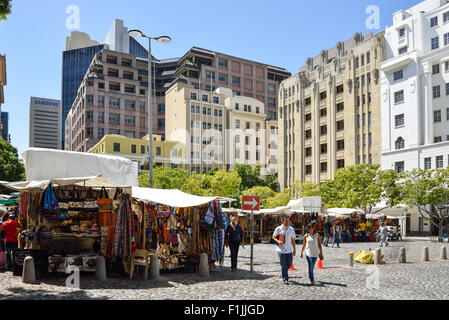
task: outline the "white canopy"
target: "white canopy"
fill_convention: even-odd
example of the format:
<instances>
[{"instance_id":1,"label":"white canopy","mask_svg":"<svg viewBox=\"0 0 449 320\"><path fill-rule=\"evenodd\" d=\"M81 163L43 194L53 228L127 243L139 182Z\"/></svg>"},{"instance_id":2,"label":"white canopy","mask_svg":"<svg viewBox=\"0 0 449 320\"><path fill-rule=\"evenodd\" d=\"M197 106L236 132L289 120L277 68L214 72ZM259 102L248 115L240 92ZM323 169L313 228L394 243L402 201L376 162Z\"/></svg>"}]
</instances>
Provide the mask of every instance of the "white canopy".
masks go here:
<instances>
[{"instance_id":1,"label":"white canopy","mask_svg":"<svg viewBox=\"0 0 449 320\"><path fill-rule=\"evenodd\" d=\"M340 217L347 217L354 213L364 213L364 212L358 209L340 208L332 208L324 210L324 213L331 216Z\"/></svg>"},{"instance_id":2,"label":"white canopy","mask_svg":"<svg viewBox=\"0 0 449 320\"><path fill-rule=\"evenodd\" d=\"M292 213L287 206L283 206L285 207L279 207L271 209L261 209L260 212L261 214L266 215L289 215L289 217Z\"/></svg>"},{"instance_id":3,"label":"white canopy","mask_svg":"<svg viewBox=\"0 0 449 320\"><path fill-rule=\"evenodd\" d=\"M188 194L176 189L169 190L159 189L155 189L136 187L132 187L132 194L133 198L146 202L152 202L161 204L177 208L182 208L199 206L205 204L209 203L218 198L215 197L204 197L192 195Z\"/></svg>"},{"instance_id":4,"label":"white canopy","mask_svg":"<svg viewBox=\"0 0 449 320\"><path fill-rule=\"evenodd\" d=\"M124 186L130 186L135 185L136 178L132 166L132 161L122 157L75 152L38 148L30 148L22 154L26 172L26 181L36 181L51 180L65 178L73 178L93 176L101 176L111 182Z\"/></svg>"},{"instance_id":5,"label":"white canopy","mask_svg":"<svg viewBox=\"0 0 449 320\"><path fill-rule=\"evenodd\" d=\"M322 203L321 197L305 197L303 198L289 201L288 205L287 203L287 208L296 213L309 213L320 212Z\"/></svg>"},{"instance_id":6,"label":"white canopy","mask_svg":"<svg viewBox=\"0 0 449 320\"><path fill-rule=\"evenodd\" d=\"M68 186L73 185L89 187L96 188L104 187L108 188L125 187L130 187L128 186L122 186L112 182L102 177L96 176L92 176L88 177L66 178L58 178L50 180L44 180L26 181L6 183L0 183L6 187L18 191L25 192L23 191L33 192L37 192L45 190L52 181L54 185L61 186Z\"/></svg>"}]
</instances>

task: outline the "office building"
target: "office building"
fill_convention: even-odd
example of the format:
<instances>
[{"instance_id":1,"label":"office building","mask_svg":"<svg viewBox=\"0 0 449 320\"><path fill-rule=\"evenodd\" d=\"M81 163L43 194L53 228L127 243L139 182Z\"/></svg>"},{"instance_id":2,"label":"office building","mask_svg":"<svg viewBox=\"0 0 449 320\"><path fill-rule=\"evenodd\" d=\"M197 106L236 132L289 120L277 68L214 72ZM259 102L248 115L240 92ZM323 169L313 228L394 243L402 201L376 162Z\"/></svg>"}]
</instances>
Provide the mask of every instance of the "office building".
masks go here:
<instances>
[{"instance_id":1,"label":"office building","mask_svg":"<svg viewBox=\"0 0 449 320\"><path fill-rule=\"evenodd\" d=\"M380 63L384 60L385 54L384 35L382 31L378 35L356 33L350 40L338 42L336 46L328 50L322 50L319 56L307 59L306 64L300 68L299 73L281 83L279 91L279 182L282 188L290 187L297 181L320 183L333 178L335 173L339 168L360 164L380 164L381 159L380 86L379 77Z\"/></svg>"},{"instance_id":2,"label":"office building","mask_svg":"<svg viewBox=\"0 0 449 320\"><path fill-rule=\"evenodd\" d=\"M2 129L0 131L0 138L11 143L11 141L9 131L9 113L7 112L1 112L1 125Z\"/></svg>"},{"instance_id":3,"label":"office building","mask_svg":"<svg viewBox=\"0 0 449 320\"><path fill-rule=\"evenodd\" d=\"M3 87L7 84L6 69L6 55L1 55L0 53L0 113L1 111L2 104L4 104L4 89ZM2 124L0 122L0 133L3 129L2 128Z\"/></svg>"},{"instance_id":4,"label":"office building","mask_svg":"<svg viewBox=\"0 0 449 320\"><path fill-rule=\"evenodd\" d=\"M87 152L91 153L104 154L124 157L138 163L139 171L148 171L148 135L140 139L117 135L111 134L113 135L106 135L94 146ZM153 165L174 168L186 168L186 162L183 155L183 148L180 148L179 142L169 141L162 141L161 136L157 135L153 135Z\"/></svg>"},{"instance_id":5,"label":"office building","mask_svg":"<svg viewBox=\"0 0 449 320\"><path fill-rule=\"evenodd\" d=\"M61 117L61 101L59 100L34 97L30 97L29 132L29 147L37 147L53 149L61 149L61 144L60 137L62 128Z\"/></svg>"},{"instance_id":6,"label":"office building","mask_svg":"<svg viewBox=\"0 0 449 320\"><path fill-rule=\"evenodd\" d=\"M398 171L409 171L413 169L425 169L444 168L449 165L449 23L449 5L447 1L427 0L409 9L397 11L393 16L393 25L386 28L385 35L387 47L387 59L381 65L382 114L382 168L387 169L394 169Z\"/></svg>"}]
</instances>

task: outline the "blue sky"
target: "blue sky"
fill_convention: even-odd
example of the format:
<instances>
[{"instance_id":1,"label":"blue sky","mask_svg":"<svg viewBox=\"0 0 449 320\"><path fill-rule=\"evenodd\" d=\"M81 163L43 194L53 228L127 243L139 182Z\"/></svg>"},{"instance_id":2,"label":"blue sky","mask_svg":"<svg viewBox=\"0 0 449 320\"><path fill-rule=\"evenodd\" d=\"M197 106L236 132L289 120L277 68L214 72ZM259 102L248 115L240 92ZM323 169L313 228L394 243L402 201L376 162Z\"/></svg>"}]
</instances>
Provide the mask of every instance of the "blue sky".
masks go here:
<instances>
[{"instance_id":1,"label":"blue sky","mask_svg":"<svg viewBox=\"0 0 449 320\"><path fill-rule=\"evenodd\" d=\"M196 46L285 68L293 74L303 65L307 57L318 55L321 50L331 48L339 41L348 39L356 32L377 32L392 24L392 14L400 9L406 9L417 4L421 0L344 0L340 1L330 0L315 1L293 0L225 0L173 0L169 1L139 0L116 1L98 0L55 0L25 1L13 0L12 12L7 21L0 22L0 53L7 55L7 71L8 83L5 89L5 103L1 109L10 113L9 127L13 145L22 153L29 147L29 104L31 96L61 99L61 68L65 39L71 32L66 26L66 7L76 5L80 11L80 31L89 33L92 39L102 42L115 18L123 19L128 29L137 28L152 36L166 34L172 36L172 42L168 45L153 44L153 54L158 58L181 57L190 47ZM366 7L376 5L380 10L380 30L370 30L366 29Z\"/></svg>"}]
</instances>

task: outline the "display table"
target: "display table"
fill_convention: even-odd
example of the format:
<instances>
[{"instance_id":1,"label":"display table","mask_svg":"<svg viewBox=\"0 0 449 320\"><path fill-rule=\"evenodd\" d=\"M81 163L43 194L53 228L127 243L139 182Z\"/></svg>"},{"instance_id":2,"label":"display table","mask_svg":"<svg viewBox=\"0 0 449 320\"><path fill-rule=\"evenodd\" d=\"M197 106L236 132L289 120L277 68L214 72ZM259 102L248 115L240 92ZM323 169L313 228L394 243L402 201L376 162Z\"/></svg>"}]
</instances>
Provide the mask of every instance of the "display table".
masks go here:
<instances>
[{"instance_id":1,"label":"display table","mask_svg":"<svg viewBox=\"0 0 449 320\"><path fill-rule=\"evenodd\" d=\"M80 271L87 272L96 272L96 261L99 256L94 254L82 254L80 255L69 255L65 257L58 255L48 256L49 263L48 270L50 272L60 272L65 273L67 269L71 264L78 267Z\"/></svg>"}]
</instances>

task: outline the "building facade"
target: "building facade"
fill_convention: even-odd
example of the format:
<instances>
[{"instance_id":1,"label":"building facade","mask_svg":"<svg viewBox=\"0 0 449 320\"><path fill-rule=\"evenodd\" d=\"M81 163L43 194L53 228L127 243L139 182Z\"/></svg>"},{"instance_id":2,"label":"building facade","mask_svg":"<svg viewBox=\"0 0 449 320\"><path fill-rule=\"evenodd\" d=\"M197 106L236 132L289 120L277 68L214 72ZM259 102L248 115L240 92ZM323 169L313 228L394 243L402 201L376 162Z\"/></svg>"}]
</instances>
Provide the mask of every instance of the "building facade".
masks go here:
<instances>
[{"instance_id":1,"label":"building facade","mask_svg":"<svg viewBox=\"0 0 449 320\"><path fill-rule=\"evenodd\" d=\"M449 162L449 5L446 1L434 0L427 0L409 9L397 11L393 16L393 25L385 30L385 35L387 50L387 60L382 63L381 72L382 108L382 168L400 171L409 171L413 169L430 169L447 167Z\"/></svg>"},{"instance_id":2,"label":"building facade","mask_svg":"<svg viewBox=\"0 0 449 320\"><path fill-rule=\"evenodd\" d=\"M59 100L34 97L30 97L29 132L29 147L36 147L54 149L61 149L61 141L60 139L62 127L61 119L61 101Z\"/></svg>"},{"instance_id":3,"label":"building facade","mask_svg":"<svg viewBox=\"0 0 449 320\"><path fill-rule=\"evenodd\" d=\"M129 138L125 136L115 135L105 135L99 142L87 152L91 153L112 155L124 157L138 163L139 171L148 171L148 135L141 139ZM173 168L186 168L184 157L182 149L177 149L176 147L179 143L171 141L162 141L161 136L157 135L153 135L153 161L156 166L170 167Z\"/></svg>"},{"instance_id":4,"label":"building facade","mask_svg":"<svg viewBox=\"0 0 449 320\"><path fill-rule=\"evenodd\" d=\"M4 97L4 89L3 87L7 84L6 69L6 55L1 55L0 53L0 113L1 111L2 103L3 105L5 100ZM0 131L2 131L3 130L2 125L0 122Z\"/></svg>"},{"instance_id":5,"label":"building facade","mask_svg":"<svg viewBox=\"0 0 449 320\"><path fill-rule=\"evenodd\" d=\"M382 31L378 35L356 33L352 38L344 42L338 42L336 46L328 50L322 50L320 55L307 59L306 65L299 69L299 73L281 83L279 91L279 170L279 182L282 188L290 187L296 181L320 183L333 178L336 171L340 168L365 163L381 164L381 118L379 69L385 55L384 35Z\"/></svg>"},{"instance_id":6,"label":"building facade","mask_svg":"<svg viewBox=\"0 0 449 320\"><path fill-rule=\"evenodd\" d=\"M7 112L1 112L1 125L2 129L0 130L1 134L0 133L0 138L11 143L11 140L9 132L9 113Z\"/></svg>"},{"instance_id":7,"label":"building facade","mask_svg":"<svg viewBox=\"0 0 449 320\"><path fill-rule=\"evenodd\" d=\"M227 110L224 103L225 97L222 93L200 90L186 84L177 82L166 92L166 117L171 120L166 123L166 136L169 141L177 141L179 145L184 147L189 171L201 173L216 167L220 169L225 169L226 165L225 132L227 120Z\"/></svg>"}]
</instances>

